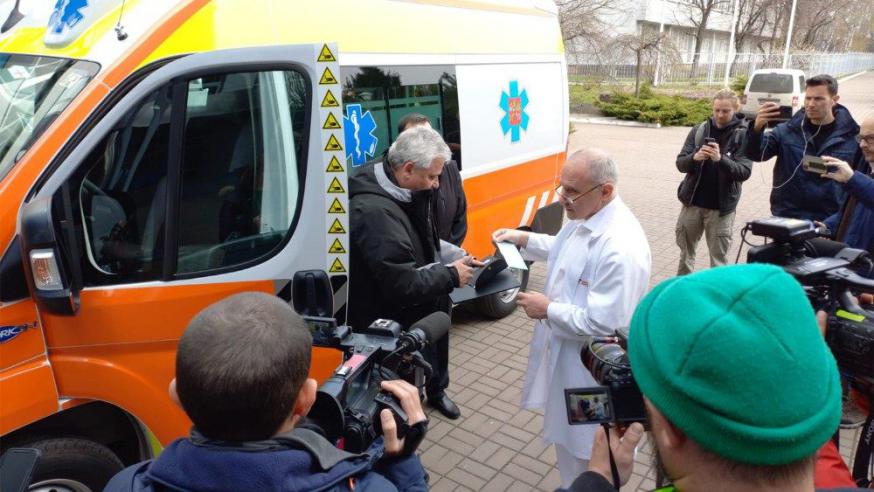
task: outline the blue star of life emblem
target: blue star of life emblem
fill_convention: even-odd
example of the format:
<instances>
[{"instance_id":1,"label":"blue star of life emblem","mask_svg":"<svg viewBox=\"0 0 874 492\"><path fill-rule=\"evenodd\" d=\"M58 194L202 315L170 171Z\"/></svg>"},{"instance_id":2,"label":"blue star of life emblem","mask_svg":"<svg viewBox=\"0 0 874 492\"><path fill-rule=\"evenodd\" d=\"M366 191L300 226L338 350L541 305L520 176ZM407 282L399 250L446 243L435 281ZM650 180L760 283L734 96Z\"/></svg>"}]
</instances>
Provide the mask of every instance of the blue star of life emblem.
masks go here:
<instances>
[{"instance_id":1,"label":"blue star of life emblem","mask_svg":"<svg viewBox=\"0 0 874 492\"><path fill-rule=\"evenodd\" d=\"M344 116L344 130L346 146L346 157L351 160L352 166L357 166L363 164L374 156L376 147L378 143L378 138L372 134L377 128L376 122L370 111L362 112L361 104L349 104L346 108L346 113Z\"/></svg>"},{"instance_id":2,"label":"blue star of life emblem","mask_svg":"<svg viewBox=\"0 0 874 492\"><path fill-rule=\"evenodd\" d=\"M505 114L500 123L504 136L509 132L511 135L511 142L518 142L520 139L520 130L527 130L529 119L529 115L524 111L529 102L526 89L519 92L519 85L517 79L509 82L509 93L502 91L500 107L504 110Z\"/></svg>"}]
</instances>

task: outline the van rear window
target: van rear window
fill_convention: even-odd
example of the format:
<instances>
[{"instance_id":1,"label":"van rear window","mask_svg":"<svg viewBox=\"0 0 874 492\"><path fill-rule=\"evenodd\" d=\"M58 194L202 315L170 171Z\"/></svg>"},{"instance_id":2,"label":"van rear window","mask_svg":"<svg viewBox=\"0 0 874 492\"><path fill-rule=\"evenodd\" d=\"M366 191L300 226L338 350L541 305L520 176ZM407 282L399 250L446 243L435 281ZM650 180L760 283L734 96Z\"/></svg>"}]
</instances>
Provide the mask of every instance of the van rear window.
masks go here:
<instances>
[{"instance_id":1,"label":"van rear window","mask_svg":"<svg viewBox=\"0 0 874 492\"><path fill-rule=\"evenodd\" d=\"M750 92L767 93L794 93L792 75L786 74L758 74L753 77L749 90Z\"/></svg>"}]
</instances>

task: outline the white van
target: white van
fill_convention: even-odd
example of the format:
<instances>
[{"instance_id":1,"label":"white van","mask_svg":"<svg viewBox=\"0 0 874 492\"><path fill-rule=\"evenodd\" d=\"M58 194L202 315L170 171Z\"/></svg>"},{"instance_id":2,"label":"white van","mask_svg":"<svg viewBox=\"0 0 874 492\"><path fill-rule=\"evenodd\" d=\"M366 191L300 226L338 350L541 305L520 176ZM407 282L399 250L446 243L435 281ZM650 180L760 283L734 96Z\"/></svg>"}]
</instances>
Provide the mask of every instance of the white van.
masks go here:
<instances>
[{"instance_id":1,"label":"white van","mask_svg":"<svg viewBox=\"0 0 874 492\"><path fill-rule=\"evenodd\" d=\"M750 119L754 119L760 105L769 101L777 102L779 105L791 107L793 116L803 105L806 75L803 71L792 69L759 69L754 72L748 81L741 99L741 111Z\"/></svg>"}]
</instances>

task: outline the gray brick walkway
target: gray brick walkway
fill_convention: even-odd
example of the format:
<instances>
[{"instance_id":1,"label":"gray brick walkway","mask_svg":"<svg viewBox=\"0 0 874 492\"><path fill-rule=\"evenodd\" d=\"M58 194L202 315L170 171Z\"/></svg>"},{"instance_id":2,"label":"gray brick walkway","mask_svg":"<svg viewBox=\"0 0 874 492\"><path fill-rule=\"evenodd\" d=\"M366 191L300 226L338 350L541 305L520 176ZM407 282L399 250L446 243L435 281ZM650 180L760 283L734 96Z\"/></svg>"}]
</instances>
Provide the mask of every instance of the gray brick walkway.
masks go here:
<instances>
[{"instance_id":1,"label":"gray brick walkway","mask_svg":"<svg viewBox=\"0 0 874 492\"><path fill-rule=\"evenodd\" d=\"M447 420L436 412L429 412L433 423L422 447L422 459L431 476L432 489L436 491L474 490L503 491L553 490L560 485L553 449L541 443L542 415L519 408L519 399L533 324L520 310L500 321L485 321L474 314L457 309L451 334L450 393L462 409L463 417L456 421ZM679 207L675 192L681 178L673 163L689 128L648 129L576 124L569 143L572 150L588 146L601 147L614 156L620 167L619 194L638 217L646 232L653 255L651 286L675 274L678 258L674 229ZM755 164L752 176L745 184L736 219L732 259L737 253L740 229L747 221L769 215L768 195L771 184L771 163ZM874 73L868 73L841 85L842 101L857 118L874 115ZM640 449L632 478L622 491L647 491L654 488L654 472L651 466L651 447L646 441ZM533 268L529 288L542 291L545 268L539 263ZM857 431L842 431L842 452L848 460ZM709 266L703 239L697 257L697 268Z\"/></svg>"}]
</instances>

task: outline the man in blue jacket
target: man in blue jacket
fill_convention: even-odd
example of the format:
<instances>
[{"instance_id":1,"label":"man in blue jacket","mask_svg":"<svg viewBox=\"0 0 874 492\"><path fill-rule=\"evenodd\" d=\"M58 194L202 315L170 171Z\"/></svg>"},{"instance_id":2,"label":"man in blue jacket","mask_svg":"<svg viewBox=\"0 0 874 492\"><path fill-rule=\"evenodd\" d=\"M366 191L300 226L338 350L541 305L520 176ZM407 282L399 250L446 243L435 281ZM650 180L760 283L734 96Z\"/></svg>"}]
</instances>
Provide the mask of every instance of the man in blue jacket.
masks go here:
<instances>
[{"instance_id":1,"label":"man in blue jacket","mask_svg":"<svg viewBox=\"0 0 874 492\"><path fill-rule=\"evenodd\" d=\"M366 453L353 454L338 449L318 432L298 425L315 402L317 382L308 377L312 340L306 325L287 303L267 294L250 292L234 295L208 307L192 320L179 342L176 363L176 377L170 384L170 396L181 405L194 424L190 437L173 441L156 459L131 466L114 477L104 490L110 492L174 490L197 491L326 491L370 490L387 491L426 491L425 472L414 451L425 434L427 422L415 387L403 381L385 381L381 387L396 396L407 414L410 429L404 439L398 439L395 421L388 409L380 414L384 438L378 438Z\"/></svg>"},{"instance_id":2,"label":"man in blue jacket","mask_svg":"<svg viewBox=\"0 0 874 492\"><path fill-rule=\"evenodd\" d=\"M839 211L823 221L832 233L834 239L847 244L851 247L866 250L874 256L874 173L874 115L863 122L857 139L859 143L859 151L857 155L855 169L847 162L828 156L822 158L827 165L833 166L833 170L822 176L831 179L841 184L848 193L848 197Z\"/></svg>"},{"instance_id":3,"label":"man in blue jacket","mask_svg":"<svg viewBox=\"0 0 874 492\"><path fill-rule=\"evenodd\" d=\"M827 155L845 161L852 161L857 149L855 138L859 131L859 127L845 107L839 104L838 82L830 75L818 75L806 80L804 108L796 113L788 122L780 124L770 133L763 133L767 123L779 117L779 105L769 102L760 107L754 123L750 128L747 154L754 161L761 162L777 157L774 167L772 189L770 197L771 213L776 216L822 221L838 211L845 198L845 192L839 183L821 180L818 174L806 172L801 168L803 155L823 156Z\"/></svg>"}]
</instances>

